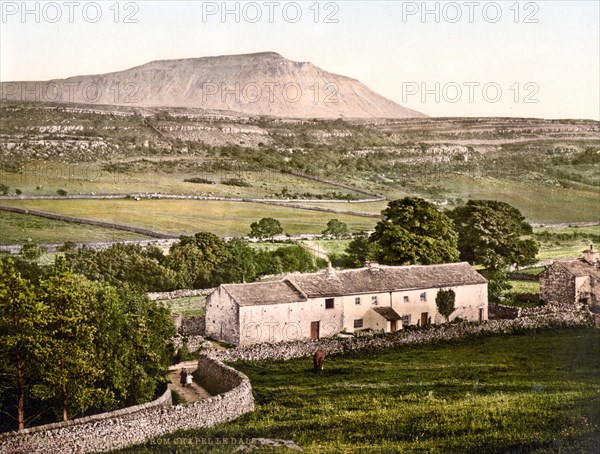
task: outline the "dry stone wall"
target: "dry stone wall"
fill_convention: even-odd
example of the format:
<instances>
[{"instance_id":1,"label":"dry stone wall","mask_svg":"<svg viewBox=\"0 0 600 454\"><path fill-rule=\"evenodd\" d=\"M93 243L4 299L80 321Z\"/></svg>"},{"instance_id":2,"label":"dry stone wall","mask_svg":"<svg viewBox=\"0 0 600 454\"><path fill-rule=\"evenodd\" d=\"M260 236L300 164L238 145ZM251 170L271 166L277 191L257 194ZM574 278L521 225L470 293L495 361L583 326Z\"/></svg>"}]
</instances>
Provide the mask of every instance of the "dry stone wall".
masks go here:
<instances>
[{"instance_id":1,"label":"dry stone wall","mask_svg":"<svg viewBox=\"0 0 600 454\"><path fill-rule=\"evenodd\" d=\"M250 382L244 374L206 356L200 356L198 365L203 382L219 384L213 387L219 394L194 403L172 406L170 389L159 399L150 403L117 411L61 423L52 424L0 435L0 453L23 454L37 453L68 454L75 453L104 452L144 442L177 430L207 427L236 418L255 409Z\"/></svg>"},{"instance_id":2,"label":"dry stone wall","mask_svg":"<svg viewBox=\"0 0 600 454\"><path fill-rule=\"evenodd\" d=\"M511 320L492 320L481 323L465 322L441 325L432 325L422 328L401 330L391 334L359 337L335 338L324 338L317 341L309 340L297 341L274 344L263 343L223 350L213 350L208 353L211 357L224 361L251 360L264 360L268 359L283 360L313 355L317 348L322 348L329 354L335 354L373 348L392 348L404 345L425 343L435 341L449 340L472 335L507 334L530 330L560 327L594 327L593 313L585 312L539 312L530 311L528 316L524 316Z\"/></svg>"}]
</instances>

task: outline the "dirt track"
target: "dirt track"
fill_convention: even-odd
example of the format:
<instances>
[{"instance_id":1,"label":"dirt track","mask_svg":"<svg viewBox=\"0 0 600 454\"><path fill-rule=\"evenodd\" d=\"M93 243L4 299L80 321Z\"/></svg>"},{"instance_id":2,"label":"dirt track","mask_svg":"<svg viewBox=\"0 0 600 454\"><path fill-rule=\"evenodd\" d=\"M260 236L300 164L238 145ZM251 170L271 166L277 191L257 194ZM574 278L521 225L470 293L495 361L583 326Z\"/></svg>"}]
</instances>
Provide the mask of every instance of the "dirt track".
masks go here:
<instances>
[{"instance_id":1,"label":"dirt track","mask_svg":"<svg viewBox=\"0 0 600 454\"><path fill-rule=\"evenodd\" d=\"M180 377L181 369L185 367L188 373L193 373L197 368L197 361L188 361L169 367L169 376L171 381L169 388L176 391L178 393L184 398L186 402L193 402L204 399L211 396L208 392L194 381L190 387L181 386Z\"/></svg>"}]
</instances>

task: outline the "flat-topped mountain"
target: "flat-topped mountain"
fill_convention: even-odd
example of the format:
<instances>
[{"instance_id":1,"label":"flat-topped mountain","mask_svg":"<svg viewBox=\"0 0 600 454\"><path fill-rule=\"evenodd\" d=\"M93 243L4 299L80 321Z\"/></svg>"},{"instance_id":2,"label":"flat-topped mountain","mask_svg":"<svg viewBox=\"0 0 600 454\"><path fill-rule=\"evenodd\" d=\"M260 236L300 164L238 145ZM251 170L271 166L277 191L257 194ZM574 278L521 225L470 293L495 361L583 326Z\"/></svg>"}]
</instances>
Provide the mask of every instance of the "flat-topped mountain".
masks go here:
<instances>
[{"instance_id":1,"label":"flat-topped mountain","mask_svg":"<svg viewBox=\"0 0 600 454\"><path fill-rule=\"evenodd\" d=\"M97 75L86 75L41 82L2 82L2 100L64 102L92 104L124 105L144 107L179 107L234 111L249 115L266 115L278 117L307 118L396 118L425 117L420 113L406 108L378 94L357 80L325 71L311 63L291 61L274 52L156 61L122 71Z\"/></svg>"}]
</instances>

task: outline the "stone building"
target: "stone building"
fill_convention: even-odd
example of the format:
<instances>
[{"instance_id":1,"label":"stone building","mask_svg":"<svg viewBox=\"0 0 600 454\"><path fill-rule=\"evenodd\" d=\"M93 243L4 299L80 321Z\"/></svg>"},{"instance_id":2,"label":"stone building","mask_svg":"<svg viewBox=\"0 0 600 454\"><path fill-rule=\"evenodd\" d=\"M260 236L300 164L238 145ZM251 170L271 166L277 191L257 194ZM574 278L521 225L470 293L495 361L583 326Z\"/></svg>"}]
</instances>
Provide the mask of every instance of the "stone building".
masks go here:
<instances>
[{"instance_id":1,"label":"stone building","mask_svg":"<svg viewBox=\"0 0 600 454\"><path fill-rule=\"evenodd\" d=\"M443 322L443 318L437 311L435 299L439 289L453 289L456 295L455 309L449 319L460 318L472 321L482 321L488 318L487 281L466 262L439 265L392 267L373 264L361 269L337 271L332 268L315 273L285 275L277 280L246 284L223 284L209 295L206 302L206 335L236 345L326 337L342 332L352 333L359 330L370 329L375 331L392 332L410 325L424 325Z\"/></svg>"},{"instance_id":2,"label":"stone building","mask_svg":"<svg viewBox=\"0 0 600 454\"><path fill-rule=\"evenodd\" d=\"M588 309L600 314L600 254L593 250L593 245L587 250L583 251L582 257L577 259L561 260L556 261L540 274L540 296L543 302L552 305L566 305L582 309Z\"/></svg>"}]
</instances>

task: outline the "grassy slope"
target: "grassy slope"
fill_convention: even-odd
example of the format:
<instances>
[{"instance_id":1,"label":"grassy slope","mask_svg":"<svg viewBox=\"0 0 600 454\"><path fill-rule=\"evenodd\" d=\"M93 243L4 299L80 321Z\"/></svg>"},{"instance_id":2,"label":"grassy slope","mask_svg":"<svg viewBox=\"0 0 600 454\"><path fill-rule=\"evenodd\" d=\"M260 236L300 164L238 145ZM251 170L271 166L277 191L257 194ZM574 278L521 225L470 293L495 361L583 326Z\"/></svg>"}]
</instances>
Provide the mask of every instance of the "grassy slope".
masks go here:
<instances>
[{"instance_id":1,"label":"grassy slope","mask_svg":"<svg viewBox=\"0 0 600 454\"><path fill-rule=\"evenodd\" d=\"M115 194L156 193L223 196L264 197L274 197L285 188L292 194L302 194L306 192L326 195L335 192L352 195L356 199L365 198L364 195L345 189L284 173L268 170L262 172L241 170L204 171L200 168L195 171L188 168L169 168L163 163L164 169L119 170L117 163L114 170L105 170L101 163L65 163L41 161L31 161L24 165L24 170L21 174L0 170L0 181L8 185L12 195L16 189L20 189L24 195L56 195L57 189L64 189L70 194ZM249 183L247 187L225 185L221 182L231 179L239 179ZM202 184L183 181L195 177L201 177L217 184ZM183 161L201 164L201 159Z\"/></svg>"},{"instance_id":2,"label":"grassy slope","mask_svg":"<svg viewBox=\"0 0 600 454\"><path fill-rule=\"evenodd\" d=\"M262 437L294 440L307 453L404 452L459 452L463 453L554 452L560 448L568 448L570 452L594 452L600 440L600 330L586 329L549 331L524 335L510 335L468 339L435 345L407 347L401 349L357 353L327 357L323 374L312 374L309 358L280 362L242 362L234 365L250 377L257 405L256 412L211 429L183 431L163 438L160 444L133 447L122 452L222 452L231 452L231 447L194 444L194 437L211 438L235 438ZM193 443L186 448L173 446L177 439ZM287 452L271 450L258 452Z\"/></svg>"},{"instance_id":3,"label":"grassy slope","mask_svg":"<svg viewBox=\"0 0 600 454\"><path fill-rule=\"evenodd\" d=\"M549 223L598 221L600 216L598 190L579 190L505 179L491 178L470 178L466 176L452 175L442 176L438 185L443 188L445 197L453 194L465 200L472 199L487 199L503 201L517 207L530 222Z\"/></svg>"},{"instance_id":4,"label":"grassy slope","mask_svg":"<svg viewBox=\"0 0 600 454\"><path fill-rule=\"evenodd\" d=\"M0 244L24 244L30 239L35 243L63 243L67 241L75 242L82 241L115 241L147 239L145 236L133 233L94 226L82 225L47 219L16 213L4 212L0 211Z\"/></svg>"}]
</instances>

